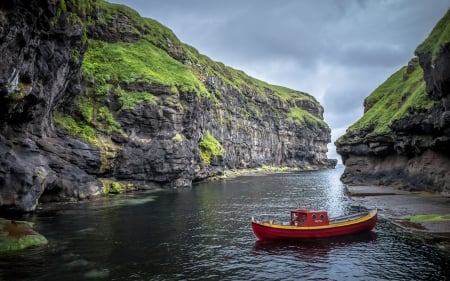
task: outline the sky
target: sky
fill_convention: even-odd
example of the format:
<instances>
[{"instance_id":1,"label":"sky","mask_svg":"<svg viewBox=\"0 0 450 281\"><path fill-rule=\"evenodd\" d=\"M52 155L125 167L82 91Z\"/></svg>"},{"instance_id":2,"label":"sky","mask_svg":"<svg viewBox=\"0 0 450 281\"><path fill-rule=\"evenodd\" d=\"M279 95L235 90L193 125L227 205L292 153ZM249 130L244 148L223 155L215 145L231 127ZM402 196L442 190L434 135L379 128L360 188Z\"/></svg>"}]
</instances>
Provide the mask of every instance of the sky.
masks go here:
<instances>
[{"instance_id":1,"label":"sky","mask_svg":"<svg viewBox=\"0 0 450 281\"><path fill-rule=\"evenodd\" d=\"M171 29L181 41L195 47L200 53L234 68L242 70L249 75L272 84L280 85L311 94L324 106L324 118L332 130L332 141L328 146L328 158L339 159L333 143L339 136L344 134L346 129L363 116L363 101L379 85L414 57L414 50L427 36L438 21L450 7L450 0L281 0L228 0L224 1L202 0L112 0L108 2L124 4L138 11L141 16L154 19Z\"/></svg>"}]
</instances>

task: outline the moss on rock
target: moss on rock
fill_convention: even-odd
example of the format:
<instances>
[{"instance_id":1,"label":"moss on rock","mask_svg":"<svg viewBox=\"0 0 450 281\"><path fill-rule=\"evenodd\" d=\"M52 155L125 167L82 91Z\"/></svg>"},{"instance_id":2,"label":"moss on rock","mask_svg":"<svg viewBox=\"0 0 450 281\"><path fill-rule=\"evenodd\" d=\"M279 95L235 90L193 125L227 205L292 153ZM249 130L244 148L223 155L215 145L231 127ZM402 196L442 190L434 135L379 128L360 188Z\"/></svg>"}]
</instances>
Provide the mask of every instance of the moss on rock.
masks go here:
<instances>
[{"instance_id":1,"label":"moss on rock","mask_svg":"<svg viewBox=\"0 0 450 281\"><path fill-rule=\"evenodd\" d=\"M108 179L101 179L101 181L103 184L103 193L106 194L117 194L124 193L127 189L128 188L132 189L132 186L126 186L126 185L122 183L117 181L113 181Z\"/></svg>"},{"instance_id":2,"label":"moss on rock","mask_svg":"<svg viewBox=\"0 0 450 281\"><path fill-rule=\"evenodd\" d=\"M32 223L21 221L12 221L0 218L0 253L4 253L14 251L25 249L31 247L44 245L48 243L47 239L43 236L32 229Z\"/></svg>"},{"instance_id":3,"label":"moss on rock","mask_svg":"<svg viewBox=\"0 0 450 281\"><path fill-rule=\"evenodd\" d=\"M205 136L203 138L199 143L198 148L199 146L200 155L201 159L204 164L209 165L211 164L211 158L214 157L220 156L224 154L224 150L222 146L218 140L209 132L206 132Z\"/></svg>"},{"instance_id":4,"label":"moss on rock","mask_svg":"<svg viewBox=\"0 0 450 281\"><path fill-rule=\"evenodd\" d=\"M287 120L296 124L309 124L313 126L318 126L324 128L329 128L325 121L321 119L307 111L301 108L297 107L292 107L287 115Z\"/></svg>"},{"instance_id":5,"label":"moss on rock","mask_svg":"<svg viewBox=\"0 0 450 281\"><path fill-rule=\"evenodd\" d=\"M405 219L411 222L435 222L446 221L450 221L450 214L444 214L446 215L438 214L418 214L420 215L416 215L404 216L403 219Z\"/></svg>"}]
</instances>

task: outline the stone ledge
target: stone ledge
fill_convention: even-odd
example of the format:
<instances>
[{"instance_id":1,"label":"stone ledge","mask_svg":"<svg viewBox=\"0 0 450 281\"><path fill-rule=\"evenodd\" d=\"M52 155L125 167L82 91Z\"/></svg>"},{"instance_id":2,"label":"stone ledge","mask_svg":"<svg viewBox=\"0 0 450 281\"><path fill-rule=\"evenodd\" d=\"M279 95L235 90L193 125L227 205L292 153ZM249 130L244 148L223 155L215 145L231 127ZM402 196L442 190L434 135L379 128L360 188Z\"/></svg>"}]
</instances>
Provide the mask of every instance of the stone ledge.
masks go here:
<instances>
[{"instance_id":1,"label":"stone ledge","mask_svg":"<svg viewBox=\"0 0 450 281\"><path fill-rule=\"evenodd\" d=\"M388 220L398 226L409 231L422 234L428 234L450 240L450 220L445 219L436 221L410 221L407 217L423 215L439 215L446 218L450 216L450 198L444 194L439 194L424 192L412 192L400 190L386 186L348 186L347 184L346 188L353 201L362 206L369 208L378 207L380 216Z\"/></svg>"}]
</instances>

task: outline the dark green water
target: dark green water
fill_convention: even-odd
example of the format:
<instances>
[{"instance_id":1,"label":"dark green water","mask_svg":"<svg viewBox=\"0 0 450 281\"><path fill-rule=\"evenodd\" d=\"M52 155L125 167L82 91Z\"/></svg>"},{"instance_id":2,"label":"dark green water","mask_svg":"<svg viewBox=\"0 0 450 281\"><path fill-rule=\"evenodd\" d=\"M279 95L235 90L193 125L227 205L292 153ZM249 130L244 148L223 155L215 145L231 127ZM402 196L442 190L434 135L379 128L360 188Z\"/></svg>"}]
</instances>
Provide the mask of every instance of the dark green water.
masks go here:
<instances>
[{"instance_id":1,"label":"dark green water","mask_svg":"<svg viewBox=\"0 0 450 281\"><path fill-rule=\"evenodd\" d=\"M342 169L332 170L243 177L222 181L197 184L193 188L155 193L136 193L83 203L60 205L48 205L32 216L24 218L35 222L35 228L49 239L49 246L24 251L14 254L0 256L0 280L158 280L447 280L450 275L450 259L432 246L400 230L381 218L374 231L344 238L304 242L274 243L258 243L252 232L249 223L252 215L269 214L273 219L287 220L291 208L306 206L328 210L333 217L350 211L352 203L344 193L344 188L339 179Z\"/></svg>"}]
</instances>

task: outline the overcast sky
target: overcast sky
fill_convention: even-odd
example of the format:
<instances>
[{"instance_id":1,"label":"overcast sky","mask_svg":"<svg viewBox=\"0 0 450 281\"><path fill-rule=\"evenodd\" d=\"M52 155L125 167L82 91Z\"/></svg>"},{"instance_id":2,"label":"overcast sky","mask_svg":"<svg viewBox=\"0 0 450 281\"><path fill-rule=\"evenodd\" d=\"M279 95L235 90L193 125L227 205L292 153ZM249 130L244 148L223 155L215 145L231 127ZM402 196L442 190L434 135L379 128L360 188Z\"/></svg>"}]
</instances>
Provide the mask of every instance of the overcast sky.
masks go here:
<instances>
[{"instance_id":1,"label":"overcast sky","mask_svg":"<svg viewBox=\"0 0 450 281\"><path fill-rule=\"evenodd\" d=\"M241 70L252 76L270 83L284 86L311 94L321 103L325 110L325 120L332 129L332 142L341 135L345 133L345 129L358 120L363 115L363 101L374 89L413 57L415 48L425 39L439 19L443 16L450 6L450 0L321 0L228 0L222 1L202 0L112 0L108 2L125 4L137 10L142 16L155 19L172 30L181 41L194 47L212 59ZM338 158L334 145L329 144L329 158Z\"/></svg>"}]
</instances>

